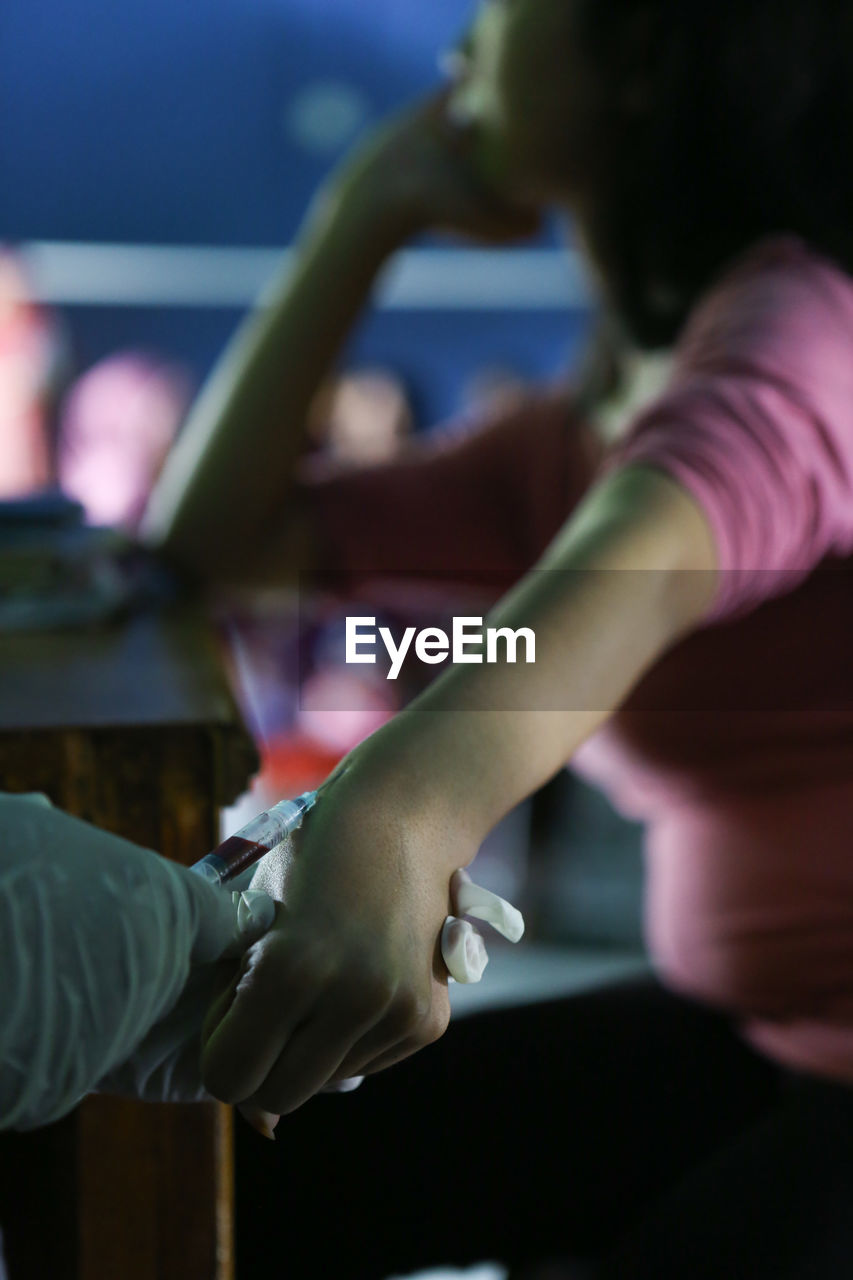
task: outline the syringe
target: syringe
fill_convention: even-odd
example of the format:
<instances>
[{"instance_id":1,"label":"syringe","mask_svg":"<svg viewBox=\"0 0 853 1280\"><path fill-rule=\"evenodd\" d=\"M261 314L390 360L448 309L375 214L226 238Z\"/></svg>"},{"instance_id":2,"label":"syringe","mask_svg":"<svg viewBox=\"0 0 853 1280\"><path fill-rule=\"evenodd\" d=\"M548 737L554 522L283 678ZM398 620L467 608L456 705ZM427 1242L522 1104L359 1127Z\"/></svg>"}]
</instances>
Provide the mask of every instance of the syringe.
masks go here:
<instances>
[{"instance_id":1,"label":"syringe","mask_svg":"<svg viewBox=\"0 0 853 1280\"><path fill-rule=\"evenodd\" d=\"M298 829L305 815L316 803L319 790L306 792L294 799L283 800L260 814L189 868L216 886L225 885L250 867L267 853L284 842L288 835Z\"/></svg>"}]
</instances>

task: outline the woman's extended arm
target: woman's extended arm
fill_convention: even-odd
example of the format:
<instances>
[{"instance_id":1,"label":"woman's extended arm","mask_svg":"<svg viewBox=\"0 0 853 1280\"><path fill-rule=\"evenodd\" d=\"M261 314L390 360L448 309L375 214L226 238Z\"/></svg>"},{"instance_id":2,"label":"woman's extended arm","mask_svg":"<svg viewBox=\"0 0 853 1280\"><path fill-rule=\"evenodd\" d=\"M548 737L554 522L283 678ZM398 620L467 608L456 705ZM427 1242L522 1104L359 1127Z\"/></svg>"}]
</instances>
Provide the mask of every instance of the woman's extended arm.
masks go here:
<instances>
[{"instance_id":1,"label":"woman's extended arm","mask_svg":"<svg viewBox=\"0 0 853 1280\"><path fill-rule=\"evenodd\" d=\"M429 790L438 788L451 813L464 815L477 842L513 807L561 768L581 743L619 706L643 673L709 606L714 586L714 553L706 520L693 499L662 472L636 466L613 474L593 491L535 567L497 606L487 620L490 627L531 630L536 638L536 663L456 665L398 718L394 744L397 767L417 775L427 757Z\"/></svg>"},{"instance_id":2,"label":"woman's extended arm","mask_svg":"<svg viewBox=\"0 0 853 1280\"><path fill-rule=\"evenodd\" d=\"M250 316L227 349L195 405L152 496L143 526L144 535L168 557L205 580L245 581L248 566L266 550L267 535L288 494L295 463L304 448L304 424L311 401L359 315L382 266L405 241L428 226L466 232L483 239L500 241L531 233L539 223L537 213L519 209L484 187L475 176L465 133L446 120L443 93L394 120L363 146L313 202L295 246L295 263L270 290L263 306Z\"/></svg>"},{"instance_id":3,"label":"woman's extended arm","mask_svg":"<svg viewBox=\"0 0 853 1280\"><path fill-rule=\"evenodd\" d=\"M212 1014L203 1063L206 1085L216 1095L235 1102L249 1098L270 1112L286 1112L301 1104L329 1080L388 1065L441 1035L448 1017L446 978L437 947L452 870L471 861L487 831L505 812L560 768L580 743L618 706L644 670L707 610L715 586L715 556L706 519L691 497L659 471L637 467L614 473L590 494L534 571L500 604L488 623L513 628L530 627L536 634L536 662L533 666L467 665L452 668L394 720L356 750L307 825L299 853L289 866L268 866L263 887L286 903L275 928L252 952L238 985Z\"/></svg>"}]
</instances>

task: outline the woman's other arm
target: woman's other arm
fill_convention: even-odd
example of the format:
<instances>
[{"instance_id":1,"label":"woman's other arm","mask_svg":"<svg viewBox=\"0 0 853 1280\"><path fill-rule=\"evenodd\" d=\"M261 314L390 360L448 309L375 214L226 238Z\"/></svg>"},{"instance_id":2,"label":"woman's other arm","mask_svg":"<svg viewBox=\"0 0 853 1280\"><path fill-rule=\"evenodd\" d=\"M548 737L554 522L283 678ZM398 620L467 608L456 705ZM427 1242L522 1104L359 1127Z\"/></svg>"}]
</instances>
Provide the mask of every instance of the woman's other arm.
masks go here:
<instances>
[{"instance_id":1,"label":"woman's other arm","mask_svg":"<svg viewBox=\"0 0 853 1280\"><path fill-rule=\"evenodd\" d=\"M381 267L405 241L427 227L465 232L481 239L500 241L531 233L539 223L536 212L515 207L484 187L474 173L467 134L447 120L443 93L386 126L355 155L313 202L295 247L295 265L284 273L232 341L201 394L154 490L143 526L145 537L168 557L205 581L243 581L254 556L263 549L269 530L290 489L295 462L304 449L304 426L310 403L361 312Z\"/></svg>"}]
</instances>

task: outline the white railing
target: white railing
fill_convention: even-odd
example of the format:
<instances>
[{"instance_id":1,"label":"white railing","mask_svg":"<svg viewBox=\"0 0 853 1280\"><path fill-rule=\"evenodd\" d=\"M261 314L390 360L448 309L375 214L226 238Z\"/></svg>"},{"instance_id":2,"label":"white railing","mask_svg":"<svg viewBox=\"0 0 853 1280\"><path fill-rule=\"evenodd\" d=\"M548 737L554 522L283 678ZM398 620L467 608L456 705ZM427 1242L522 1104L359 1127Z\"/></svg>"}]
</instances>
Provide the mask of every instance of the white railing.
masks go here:
<instances>
[{"instance_id":1,"label":"white railing","mask_svg":"<svg viewBox=\"0 0 853 1280\"><path fill-rule=\"evenodd\" d=\"M288 260L289 251L279 249L79 243L44 241L21 245L38 300L55 305L191 307L196 308L243 308L263 299L263 290ZM444 310L567 310L585 308L590 305L590 292L579 254L563 249L430 249L404 250L389 263L377 287L376 304L383 309Z\"/></svg>"}]
</instances>

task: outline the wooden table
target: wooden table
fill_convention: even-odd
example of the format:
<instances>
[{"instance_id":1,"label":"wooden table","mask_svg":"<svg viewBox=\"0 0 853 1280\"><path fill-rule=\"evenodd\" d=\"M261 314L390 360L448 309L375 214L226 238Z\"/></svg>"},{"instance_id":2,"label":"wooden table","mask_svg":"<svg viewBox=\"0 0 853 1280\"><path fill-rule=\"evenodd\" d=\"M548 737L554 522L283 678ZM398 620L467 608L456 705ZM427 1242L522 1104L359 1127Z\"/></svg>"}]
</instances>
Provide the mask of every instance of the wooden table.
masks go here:
<instances>
[{"instance_id":1,"label":"wooden table","mask_svg":"<svg viewBox=\"0 0 853 1280\"><path fill-rule=\"evenodd\" d=\"M202 619L186 614L139 616L127 622L87 632L0 635L0 791L44 791L60 808L188 865L217 842L219 808L235 800L257 767L257 756L234 706L212 632ZM11 1280L229 1280L233 1275L233 1142L231 1109L217 1105L175 1106L93 1097L59 1123L29 1134L0 1134L0 1216Z\"/></svg>"}]
</instances>

